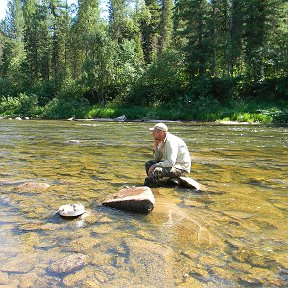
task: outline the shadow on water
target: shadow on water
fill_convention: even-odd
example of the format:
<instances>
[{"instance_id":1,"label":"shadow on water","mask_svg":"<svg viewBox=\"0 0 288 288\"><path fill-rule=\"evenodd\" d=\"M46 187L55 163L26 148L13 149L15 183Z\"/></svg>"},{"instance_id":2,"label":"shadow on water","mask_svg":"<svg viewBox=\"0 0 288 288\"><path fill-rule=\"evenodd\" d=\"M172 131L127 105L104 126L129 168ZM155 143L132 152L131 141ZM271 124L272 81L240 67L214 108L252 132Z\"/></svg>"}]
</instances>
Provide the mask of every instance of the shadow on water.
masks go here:
<instances>
[{"instance_id":1,"label":"shadow on water","mask_svg":"<svg viewBox=\"0 0 288 288\"><path fill-rule=\"evenodd\" d=\"M288 131L286 126L227 126L196 123L168 123L171 132L184 138L192 154L192 177L206 187L205 191L198 192L178 187L158 187L152 189L156 201L154 210L146 215L122 211L102 206L102 201L109 195L127 186L141 186L145 178L144 164L151 156L152 135L147 131L150 123L95 123L88 125L78 122L50 121L11 121L1 120L0 125L0 157L1 161L0 182L0 284L12 287L204 287L283 287L288 285L287 274L288 270L287 251L288 245L287 224L287 145ZM61 204L82 203L88 212L74 219L66 219L56 214Z\"/></svg>"}]
</instances>

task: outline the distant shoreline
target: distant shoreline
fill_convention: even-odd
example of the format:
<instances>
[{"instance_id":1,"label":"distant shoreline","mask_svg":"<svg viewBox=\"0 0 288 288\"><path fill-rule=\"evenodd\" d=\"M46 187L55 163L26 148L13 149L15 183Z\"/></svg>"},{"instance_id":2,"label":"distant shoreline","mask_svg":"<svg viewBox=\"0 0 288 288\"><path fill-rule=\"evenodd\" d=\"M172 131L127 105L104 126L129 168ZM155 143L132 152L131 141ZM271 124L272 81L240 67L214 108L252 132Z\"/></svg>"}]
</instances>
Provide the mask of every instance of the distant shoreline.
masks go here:
<instances>
[{"instance_id":1,"label":"distant shoreline","mask_svg":"<svg viewBox=\"0 0 288 288\"><path fill-rule=\"evenodd\" d=\"M220 120L212 121L189 120L179 120L157 119L131 119L119 120L116 118L80 118L70 119L72 118L66 119L49 119L39 118L19 117L0 117L0 120L4 120L29 121L33 120L40 121L42 120L47 121L56 121L79 122L106 122L127 123L131 122L140 123L155 123L159 122L168 123L195 123L199 124L230 125L267 125L267 123L253 122L245 122ZM284 123L269 123L269 125L286 124Z\"/></svg>"}]
</instances>

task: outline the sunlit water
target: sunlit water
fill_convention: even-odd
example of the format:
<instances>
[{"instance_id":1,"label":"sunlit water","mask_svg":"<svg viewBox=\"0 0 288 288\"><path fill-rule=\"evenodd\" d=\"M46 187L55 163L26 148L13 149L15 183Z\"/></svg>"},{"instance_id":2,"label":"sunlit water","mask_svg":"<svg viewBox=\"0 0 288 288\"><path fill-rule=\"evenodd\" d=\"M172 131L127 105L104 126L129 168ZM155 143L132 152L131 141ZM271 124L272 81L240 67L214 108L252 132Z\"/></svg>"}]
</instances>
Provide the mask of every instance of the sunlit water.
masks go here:
<instances>
[{"instance_id":1,"label":"sunlit water","mask_svg":"<svg viewBox=\"0 0 288 288\"><path fill-rule=\"evenodd\" d=\"M252 125L225 125L190 123L168 123L171 132L182 137L186 141L192 156L192 171L190 176L205 186L205 191L199 192L182 188L162 188L152 189L156 201L154 210L148 215L135 214L101 206L102 201L109 195L126 186L142 186L145 176L144 163L151 158L152 135L146 130L155 123L137 123L58 121L16 121L0 120L0 284L12 287L183 287L283 287L288 285L288 230L287 226L288 152L288 127ZM83 203L88 211L88 217L69 220L63 219L56 212L62 204ZM51 184L48 189L24 189L21 185L29 182Z\"/></svg>"}]
</instances>

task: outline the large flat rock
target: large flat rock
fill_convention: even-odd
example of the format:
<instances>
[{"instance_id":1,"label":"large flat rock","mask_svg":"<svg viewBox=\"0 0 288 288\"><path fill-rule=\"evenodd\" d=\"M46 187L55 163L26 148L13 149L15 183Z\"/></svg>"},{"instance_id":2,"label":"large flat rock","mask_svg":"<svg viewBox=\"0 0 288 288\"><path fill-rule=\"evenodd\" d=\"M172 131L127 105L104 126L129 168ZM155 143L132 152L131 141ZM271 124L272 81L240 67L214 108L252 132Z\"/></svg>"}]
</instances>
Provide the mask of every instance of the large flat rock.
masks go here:
<instances>
[{"instance_id":1,"label":"large flat rock","mask_svg":"<svg viewBox=\"0 0 288 288\"><path fill-rule=\"evenodd\" d=\"M179 178L180 182L180 186L181 186L192 189L196 189L198 191L203 190L203 189L202 185L195 180L189 177L181 176Z\"/></svg>"},{"instance_id":2,"label":"large flat rock","mask_svg":"<svg viewBox=\"0 0 288 288\"><path fill-rule=\"evenodd\" d=\"M154 196L150 188L145 186L137 187L125 188L110 196L103 201L102 205L108 206L114 208L136 212L141 213L148 213L153 210L155 202Z\"/></svg>"},{"instance_id":3,"label":"large flat rock","mask_svg":"<svg viewBox=\"0 0 288 288\"><path fill-rule=\"evenodd\" d=\"M204 186L199 183L195 180L189 177L185 176L180 176L176 178L169 178L164 180L164 181L172 183L177 186L185 188L192 189L196 191L204 191L206 190Z\"/></svg>"}]
</instances>

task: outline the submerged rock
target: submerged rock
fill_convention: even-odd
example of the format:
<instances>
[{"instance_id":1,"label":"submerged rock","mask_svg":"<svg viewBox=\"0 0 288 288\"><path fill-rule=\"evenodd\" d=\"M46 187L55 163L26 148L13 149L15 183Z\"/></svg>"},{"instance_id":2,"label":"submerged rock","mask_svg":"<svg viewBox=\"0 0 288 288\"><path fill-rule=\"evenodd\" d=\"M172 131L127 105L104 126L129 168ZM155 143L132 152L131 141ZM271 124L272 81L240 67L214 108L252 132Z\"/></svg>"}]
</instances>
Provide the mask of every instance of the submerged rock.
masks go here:
<instances>
[{"instance_id":1,"label":"submerged rock","mask_svg":"<svg viewBox=\"0 0 288 288\"><path fill-rule=\"evenodd\" d=\"M174 277L173 267L175 267L175 257L173 249L163 243L156 243L140 239L132 239L134 240L129 242L130 238L126 243L129 248L130 257L129 266L129 270L137 272L130 276L130 280L134 285L130 287L135 287L139 282L143 285L140 287L175 287L174 281L175 281Z\"/></svg>"},{"instance_id":2,"label":"submerged rock","mask_svg":"<svg viewBox=\"0 0 288 288\"><path fill-rule=\"evenodd\" d=\"M49 188L50 186L50 185L46 183L27 182L22 184L18 186L17 185L17 190L24 192L28 192L43 191Z\"/></svg>"},{"instance_id":3,"label":"submerged rock","mask_svg":"<svg viewBox=\"0 0 288 288\"><path fill-rule=\"evenodd\" d=\"M5 273L0 271L0 285L2 285L9 284L9 278L8 273Z\"/></svg>"},{"instance_id":4,"label":"submerged rock","mask_svg":"<svg viewBox=\"0 0 288 288\"><path fill-rule=\"evenodd\" d=\"M81 254L77 254L73 255L70 255L68 256L58 260L51 264L49 268L48 268L50 272L57 273L68 273L81 268L81 267L85 265L85 260L86 256Z\"/></svg>"},{"instance_id":5,"label":"submerged rock","mask_svg":"<svg viewBox=\"0 0 288 288\"><path fill-rule=\"evenodd\" d=\"M15 273L27 273L34 269L36 265L35 257L33 260L31 256L29 260L29 264L26 257L29 257L28 253L27 255L24 255L23 258L21 257L20 256L12 259L7 260L1 267L2 272Z\"/></svg>"},{"instance_id":6,"label":"submerged rock","mask_svg":"<svg viewBox=\"0 0 288 288\"><path fill-rule=\"evenodd\" d=\"M61 287L62 281L60 278L46 275L40 275L33 272L32 272L24 274L20 274L19 279L19 284L16 286L7 286L7 288L12 287L30 288L33 287Z\"/></svg>"},{"instance_id":7,"label":"submerged rock","mask_svg":"<svg viewBox=\"0 0 288 288\"><path fill-rule=\"evenodd\" d=\"M139 187L125 188L120 190L120 191L105 199L102 205L107 206L114 208L120 209L142 213L147 213L153 210L155 202L154 196L150 188L145 186L141 186L143 187Z\"/></svg>"}]
</instances>

